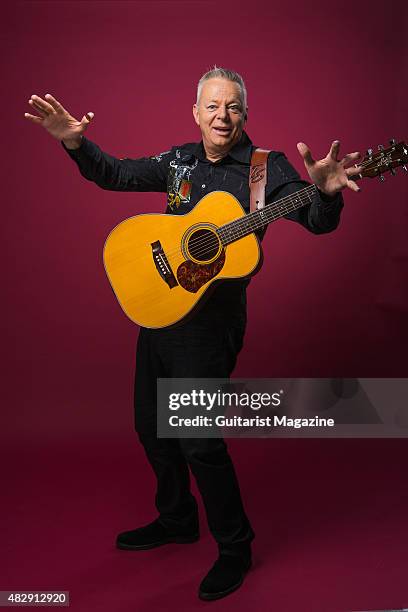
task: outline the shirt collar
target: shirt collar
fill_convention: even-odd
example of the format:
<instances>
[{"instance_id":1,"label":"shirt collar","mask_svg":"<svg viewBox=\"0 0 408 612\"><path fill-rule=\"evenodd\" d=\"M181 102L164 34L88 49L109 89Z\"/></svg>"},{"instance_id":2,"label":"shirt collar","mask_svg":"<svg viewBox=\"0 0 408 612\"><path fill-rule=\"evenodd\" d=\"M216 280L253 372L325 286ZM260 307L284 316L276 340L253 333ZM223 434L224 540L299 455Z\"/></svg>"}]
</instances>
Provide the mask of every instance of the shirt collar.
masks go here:
<instances>
[{"instance_id":1,"label":"shirt collar","mask_svg":"<svg viewBox=\"0 0 408 612\"><path fill-rule=\"evenodd\" d=\"M243 132L240 141L232 148L224 159L225 159L229 156L235 160L242 163L250 164L251 156L253 147L252 142L244 130ZM203 161L208 161L204 149L203 141L202 140L198 143L192 143L185 145L185 148L197 158Z\"/></svg>"}]
</instances>

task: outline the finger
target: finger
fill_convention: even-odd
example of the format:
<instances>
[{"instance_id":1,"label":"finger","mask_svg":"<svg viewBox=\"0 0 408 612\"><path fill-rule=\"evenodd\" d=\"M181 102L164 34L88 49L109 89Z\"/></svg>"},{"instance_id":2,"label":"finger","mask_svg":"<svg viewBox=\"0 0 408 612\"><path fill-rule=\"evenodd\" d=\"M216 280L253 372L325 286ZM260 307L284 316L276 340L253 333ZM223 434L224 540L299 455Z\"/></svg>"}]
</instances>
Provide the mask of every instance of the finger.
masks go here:
<instances>
[{"instance_id":1,"label":"finger","mask_svg":"<svg viewBox=\"0 0 408 612\"><path fill-rule=\"evenodd\" d=\"M53 107L55 111L60 112L66 112L65 108L61 105L61 103L56 100L51 94L45 94L45 97L48 103Z\"/></svg>"},{"instance_id":2,"label":"finger","mask_svg":"<svg viewBox=\"0 0 408 612\"><path fill-rule=\"evenodd\" d=\"M47 102L38 96L36 95L32 95L31 98L43 111L50 114L54 114L55 112L54 108Z\"/></svg>"},{"instance_id":3,"label":"finger","mask_svg":"<svg viewBox=\"0 0 408 612\"><path fill-rule=\"evenodd\" d=\"M347 176L351 176L356 174L360 174L362 172L363 168L363 166L359 165L355 165L345 169L345 172Z\"/></svg>"},{"instance_id":4,"label":"finger","mask_svg":"<svg viewBox=\"0 0 408 612\"><path fill-rule=\"evenodd\" d=\"M361 188L352 180L348 180L347 183L347 187L348 187L354 191L357 192L361 191Z\"/></svg>"},{"instance_id":5,"label":"finger","mask_svg":"<svg viewBox=\"0 0 408 612\"><path fill-rule=\"evenodd\" d=\"M355 153L351 153L344 156L340 163L344 166L345 166L351 162L356 160L360 158L361 156L362 155L358 152L353 152Z\"/></svg>"},{"instance_id":6,"label":"finger","mask_svg":"<svg viewBox=\"0 0 408 612\"><path fill-rule=\"evenodd\" d=\"M28 103L39 113L42 118L46 118L48 115L47 113L43 111L41 107L36 104L31 98Z\"/></svg>"},{"instance_id":7,"label":"finger","mask_svg":"<svg viewBox=\"0 0 408 612\"><path fill-rule=\"evenodd\" d=\"M43 122L43 119L40 117L35 116L28 113L24 113L24 117L33 122L39 124Z\"/></svg>"},{"instance_id":8,"label":"finger","mask_svg":"<svg viewBox=\"0 0 408 612\"><path fill-rule=\"evenodd\" d=\"M90 123L94 116L94 113L92 112L87 112L83 117L81 121L81 123L88 124Z\"/></svg>"},{"instance_id":9,"label":"finger","mask_svg":"<svg viewBox=\"0 0 408 612\"><path fill-rule=\"evenodd\" d=\"M328 155L334 160L337 161L337 158L340 146L340 142L338 140L334 140L332 144Z\"/></svg>"},{"instance_id":10,"label":"finger","mask_svg":"<svg viewBox=\"0 0 408 612\"><path fill-rule=\"evenodd\" d=\"M312 156L310 150L305 143L300 142L298 143L297 144L297 148L299 152L303 159L306 166L310 166L314 164L316 162L315 161Z\"/></svg>"}]
</instances>

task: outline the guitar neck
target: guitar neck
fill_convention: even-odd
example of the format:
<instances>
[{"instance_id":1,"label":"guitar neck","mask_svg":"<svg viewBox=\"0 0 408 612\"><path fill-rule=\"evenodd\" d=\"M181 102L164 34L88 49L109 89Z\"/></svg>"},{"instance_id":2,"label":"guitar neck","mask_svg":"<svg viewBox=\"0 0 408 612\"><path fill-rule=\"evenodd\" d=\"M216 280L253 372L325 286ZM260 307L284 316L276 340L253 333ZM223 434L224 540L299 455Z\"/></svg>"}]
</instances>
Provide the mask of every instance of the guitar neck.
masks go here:
<instances>
[{"instance_id":1,"label":"guitar neck","mask_svg":"<svg viewBox=\"0 0 408 612\"><path fill-rule=\"evenodd\" d=\"M317 189L316 185L312 184L288 196L282 198L277 201L267 205L264 208L257 210L226 224L218 229L218 234L223 245L225 246L256 231L294 211L299 209L313 201L313 196L317 194Z\"/></svg>"},{"instance_id":2,"label":"guitar neck","mask_svg":"<svg viewBox=\"0 0 408 612\"><path fill-rule=\"evenodd\" d=\"M312 184L300 190L260 209L226 224L218 229L218 234L223 245L225 246L258 230L294 211L312 202L313 198L317 193L317 186ZM402 166L404 171L408 172L406 165L408 161L408 145L402 141L398 143L392 139L388 148L379 145L377 153L373 153L373 149L368 149L365 157L359 164L359 174L349 175L349 179L356 181L365 177L372 178L378 177L381 181L385 180L383 174L387 172L395 173L396 168Z\"/></svg>"}]
</instances>

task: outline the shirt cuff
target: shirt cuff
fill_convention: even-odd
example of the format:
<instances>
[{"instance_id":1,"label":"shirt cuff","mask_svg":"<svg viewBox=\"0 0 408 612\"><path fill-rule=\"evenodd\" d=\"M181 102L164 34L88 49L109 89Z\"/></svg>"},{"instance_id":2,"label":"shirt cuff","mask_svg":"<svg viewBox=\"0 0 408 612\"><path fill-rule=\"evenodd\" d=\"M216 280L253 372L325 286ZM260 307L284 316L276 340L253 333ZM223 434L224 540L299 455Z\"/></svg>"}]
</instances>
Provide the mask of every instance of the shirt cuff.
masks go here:
<instances>
[{"instance_id":1,"label":"shirt cuff","mask_svg":"<svg viewBox=\"0 0 408 612\"><path fill-rule=\"evenodd\" d=\"M68 149L64 143L63 141L60 141L62 146L71 158L75 159L79 159L83 154L84 153L89 153L90 149L92 146L89 140L82 136L81 142L80 146L76 149Z\"/></svg>"},{"instance_id":2,"label":"shirt cuff","mask_svg":"<svg viewBox=\"0 0 408 612\"><path fill-rule=\"evenodd\" d=\"M336 193L334 196L330 196L324 193L318 188L317 187L317 192L319 196L321 203L320 201L321 206L324 210L328 210L332 209L335 205L337 205L342 201L341 192Z\"/></svg>"}]
</instances>

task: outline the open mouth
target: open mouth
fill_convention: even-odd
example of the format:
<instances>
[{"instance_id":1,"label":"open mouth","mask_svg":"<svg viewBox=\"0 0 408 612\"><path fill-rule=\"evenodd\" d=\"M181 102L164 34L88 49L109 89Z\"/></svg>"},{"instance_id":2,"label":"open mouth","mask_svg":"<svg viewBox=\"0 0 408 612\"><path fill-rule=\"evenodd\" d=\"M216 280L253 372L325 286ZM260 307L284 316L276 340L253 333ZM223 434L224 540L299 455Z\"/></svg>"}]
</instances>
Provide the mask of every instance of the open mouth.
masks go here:
<instances>
[{"instance_id":1,"label":"open mouth","mask_svg":"<svg viewBox=\"0 0 408 612\"><path fill-rule=\"evenodd\" d=\"M214 127L213 129L215 133L220 134L218 135L226 136L230 134L231 133L231 129L229 128L224 128Z\"/></svg>"}]
</instances>

